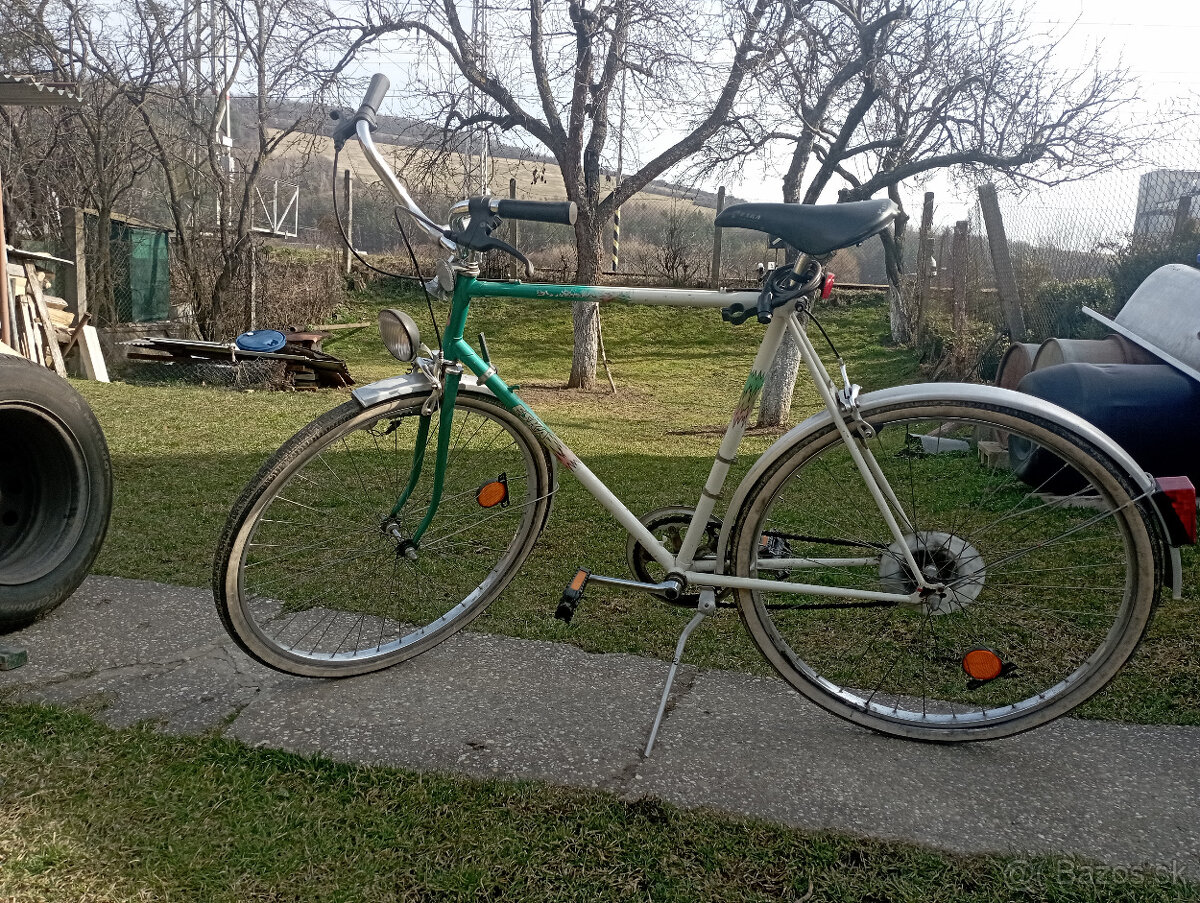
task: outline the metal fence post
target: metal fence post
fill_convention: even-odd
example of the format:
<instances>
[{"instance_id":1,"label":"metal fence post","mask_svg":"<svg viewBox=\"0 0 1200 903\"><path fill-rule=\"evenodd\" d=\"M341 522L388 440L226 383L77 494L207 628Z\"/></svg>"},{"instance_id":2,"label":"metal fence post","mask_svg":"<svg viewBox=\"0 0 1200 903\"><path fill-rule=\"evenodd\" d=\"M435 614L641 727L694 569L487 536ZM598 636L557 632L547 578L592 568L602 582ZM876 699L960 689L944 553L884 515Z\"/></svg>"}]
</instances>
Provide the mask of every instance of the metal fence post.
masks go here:
<instances>
[{"instance_id":1,"label":"metal fence post","mask_svg":"<svg viewBox=\"0 0 1200 903\"><path fill-rule=\"evenodd\" d=\"M714 227L713 249L709 283L710 288L715 289L719 287L722 253L722 228ZM718 216L724 210L726 191L725 186L720 186L717 193L716 212Z\"/></svg>"},{"instance_id":2,"label":"metal fence post","mask_svg":"<svg viewBox=\"0 0 1200 903\"><path fill-rule=\"evenodd\" d=\"M348 275L351 271L353 235L353 202L351 170L346 168L343 175L346 216L346 225L345 223L347 241L342 250L344 272Z\"/></svg>"},{"instance_id":3,"label":"metal fence post","mask_svg":"<svg viewBox=\"0 0 1200 903\"><path fill-rule=\"evenodd\" d=\"M1026 334L1026 328L1014 270L1011 259L1009 247L998 202L995 186L989 182L977 187L994 271L997 290L1010 338L1015 342L1024 342Z\"/></svg>"},{"instance_id":4,"label":"metal fence post","mask_svg":"<svg viewBox=\"0 0 1200 903\"><path fill-rule=\"evenodd\" d=\"M515 218L509 219L510 229L510 244L514 247L519 248L519 221ZM516 197L517 184L515 177L509 179L509 198L515 201Z\"/></svg>"},{"instance_id":5,"label":"metal fence post","mask_svg":"<svg viewBox=\"0 0 1200 903\"><path fill-rule=\"evenodd\" d=\"M925 192L918 240L916 278L914 293L915 319L914 336L919 346L923 343L926 312L930 292L932 245L932 222L934 210L934 192Z\"/></svg>"}]
</instances>

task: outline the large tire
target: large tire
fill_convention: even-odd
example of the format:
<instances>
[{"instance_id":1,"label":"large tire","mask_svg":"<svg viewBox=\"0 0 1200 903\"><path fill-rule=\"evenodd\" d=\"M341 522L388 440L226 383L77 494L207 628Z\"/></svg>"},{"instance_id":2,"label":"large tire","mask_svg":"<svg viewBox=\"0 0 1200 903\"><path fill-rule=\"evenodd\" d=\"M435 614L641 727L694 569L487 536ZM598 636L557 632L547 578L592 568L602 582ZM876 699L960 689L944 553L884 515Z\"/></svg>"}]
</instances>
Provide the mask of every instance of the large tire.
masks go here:
<instances>
[{"instance_id":1,"label":"large tire","mask_svg":"<svg viewBox=\"0 0 1200 903\"><path fill-rule=\"evenodd\" d=\"M111 514L112 480L109 453L100 425L84 399L62 377L21 358L0 354L0 632L18 629L31 623L64 601L83 581L101 547Z\"/></svg>"}]
</instances>

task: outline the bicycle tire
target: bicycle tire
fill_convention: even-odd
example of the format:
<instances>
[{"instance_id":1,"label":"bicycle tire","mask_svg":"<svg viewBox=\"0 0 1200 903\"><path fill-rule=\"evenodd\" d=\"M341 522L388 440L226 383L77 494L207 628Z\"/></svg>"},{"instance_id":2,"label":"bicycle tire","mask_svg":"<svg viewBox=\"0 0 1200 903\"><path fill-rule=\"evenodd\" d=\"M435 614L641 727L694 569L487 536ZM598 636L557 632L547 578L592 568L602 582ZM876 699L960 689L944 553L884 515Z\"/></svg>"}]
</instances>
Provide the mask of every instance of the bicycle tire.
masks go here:
<instances>
[{"instance_id":1,"label":"bicycle tire","mask_svg":"<svg viewBox=\"0 0 1200 903\"><path fill-rule=\"evenodd\" d=\"M1085 702L1105 687L1133 654L1152 616L1161 582L1162 544L1150 504L1113 460L1063 424L998 404L953 398L903 401L869 412L866 419L876 433L868 443L900 502L905 542L926 574L947 584L947 595L919 603L877 607L795 608L832 602L826 597L738 590L738 610L756 646L781 676L809 699L834 714L879 732L910 739L952 742L1005 737L1040 726ZM735 515L730 546L737 575L908 593L916 588L903 562L903 547L893 539L832 422L786 452L760 476ZM1040 451L1039 483L1028 485L1005 463L1008 440ZM967 672L966 654L995 655L1002 666L1000 676L981 680ZM1048 496L1038 490L1073 470L1071 495ZM814 559L847 559L847 554L877 559L874 566L820 566ZM791 573L774 562L802 561Z\"/></svg>"},{"instance_id":2,"label":"bicycle tire","mask_svg":"<svg viewBox=\"0 0 1200 903\"><path fill-rule=\"evenodd\" d=\"M221 622L242 649L262 664L298 676L345 677L387 668L430 649L477 618L505 588L531 550L548 514L552 492L552 464L530 430L496 401L461 392L456 403L443 494L436 517L420 541L416 561L405 556L400 540L388 532L390 511L407 484L414 459L422 406L430 393L425 391L364 408L352 400L322 415L286 442L252 479L232 508L214 563L214 593ZM421 481L393 523L407 537L428 510L440 417L431 417ZM501 480L505 486L503 503L480 501L479 488Z\"/></svg>"}]
</instances>

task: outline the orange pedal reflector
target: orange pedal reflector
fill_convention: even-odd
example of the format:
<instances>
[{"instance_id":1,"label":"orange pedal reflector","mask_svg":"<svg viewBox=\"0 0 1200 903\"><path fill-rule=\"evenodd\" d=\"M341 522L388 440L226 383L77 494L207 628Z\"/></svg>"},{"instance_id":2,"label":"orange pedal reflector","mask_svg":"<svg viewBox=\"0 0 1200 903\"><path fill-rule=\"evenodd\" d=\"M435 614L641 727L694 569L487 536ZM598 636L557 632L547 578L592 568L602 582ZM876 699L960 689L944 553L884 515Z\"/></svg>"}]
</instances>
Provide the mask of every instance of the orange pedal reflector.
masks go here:
<instances>
[{"instance_id":1,"label":"orange pedal reflector","mask_svg":"<svg viewBox=\"0 0 1200 903\"><path fill-rule=\"evenodd\" d=\"M1004 663L998 654L991 649L977 648L967 652L962 661L962 666L965 673L974 680L983 681L990 681L1000 676L1004 671Z\"/></svg>"},{"instance_id":2,"label":"orange pedal reflector","mask_svg":"<svg viewBox=\"0 0 1200 903\"><path fill-rule=\"evenodd\" d=\"M491 508L500 505L507 506L509 499L506 474L502 473L498 479L484 484L477 491L476 497L479 504L485 508Z\"/></svg>"},{"instance_id":3,"label":"orange pedal reflector","mask_svg":"<svg viewBox=\"0 0 1200 903\"><path fill-rule=\"evenodd\" d=\"M580 569L570 583L569 587L572 592L577 592L583 589L586 582L590 576L590 572Z\"/></svg>"}]
</instances>

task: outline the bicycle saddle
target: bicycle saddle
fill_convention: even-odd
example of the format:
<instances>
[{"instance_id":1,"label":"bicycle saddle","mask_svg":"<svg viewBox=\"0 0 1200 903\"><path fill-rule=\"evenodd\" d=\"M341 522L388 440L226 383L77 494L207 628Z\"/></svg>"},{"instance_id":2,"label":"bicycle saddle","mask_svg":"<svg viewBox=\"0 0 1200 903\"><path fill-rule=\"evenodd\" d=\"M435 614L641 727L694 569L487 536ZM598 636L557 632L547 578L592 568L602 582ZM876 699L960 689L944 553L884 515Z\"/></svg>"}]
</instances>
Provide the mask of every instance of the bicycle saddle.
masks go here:
<instances>
[{"instance_id":1,"label":"bicycle saddle","mask_svg":"<svg viewBox=\"0 0 1200 903\"><path fill-rule=\"evenodd\" d=\"M797 250L812 256L821 256L861 242L881 231L894 220L900 210L890 199L879 199L829 205L810 205L775 203L748 203L729 206L716 217L715 226L742 228L765 232L778 237Z\"/></svg>"}]
</instances>

